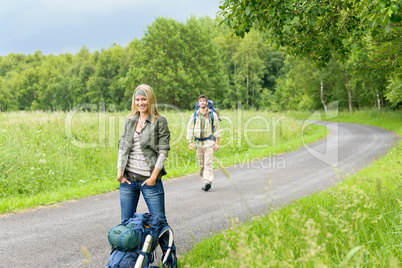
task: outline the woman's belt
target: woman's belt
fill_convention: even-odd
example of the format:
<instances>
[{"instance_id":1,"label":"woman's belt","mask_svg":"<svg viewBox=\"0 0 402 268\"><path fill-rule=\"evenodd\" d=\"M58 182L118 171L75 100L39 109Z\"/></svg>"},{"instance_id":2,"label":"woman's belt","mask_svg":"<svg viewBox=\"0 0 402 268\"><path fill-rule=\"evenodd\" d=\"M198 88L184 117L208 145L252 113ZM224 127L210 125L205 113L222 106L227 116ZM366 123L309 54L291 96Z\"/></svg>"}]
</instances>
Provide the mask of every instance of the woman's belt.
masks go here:
<instances>
[{"instance_id":1,"label":"woman's belt","mask_svg":"<svg viewBox=\"0 0 402 268\"><path fill-rule=\"evenodd\" d=\"M124 174L126 178L127 179L131 181L136 181L136 182L140 181L144 181L150 177L143 176L130 172L126 170L125 170Z\"/></svg>"}]
</instances>

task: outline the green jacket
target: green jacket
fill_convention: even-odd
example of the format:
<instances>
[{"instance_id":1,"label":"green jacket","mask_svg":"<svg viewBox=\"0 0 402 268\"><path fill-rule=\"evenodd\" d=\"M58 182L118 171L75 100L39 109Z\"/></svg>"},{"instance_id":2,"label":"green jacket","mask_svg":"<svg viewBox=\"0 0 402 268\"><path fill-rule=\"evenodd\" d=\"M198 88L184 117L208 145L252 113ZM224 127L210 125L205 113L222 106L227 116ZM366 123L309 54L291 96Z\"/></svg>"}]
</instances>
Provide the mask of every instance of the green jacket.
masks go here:
<instances>
[{"instance_id":1,"label":"green jacket","mask_svg":"<svg viewBox=\"0 0 402 268\"><path fill-rule=\"evenodd\" d=\"M140 146L145 158L151 169L151 175L152 173L160 150L169 151L170 147L169 143L170 139L170 133L167 121L163 116L159 116L155 122L152 122L152 117L148 116L146 120L147 123L141 131L140 140ZM137 124L139 113L138 113L132 117L129 117L125 120L122 134L119 143L119 148L122 152L120 163L122 172L124 172L132 146L133 146L134 134L135 128ZM159 174L157 179L161 179L161 177L167 174L164 167Z\"/></svg>"}]
</instances>

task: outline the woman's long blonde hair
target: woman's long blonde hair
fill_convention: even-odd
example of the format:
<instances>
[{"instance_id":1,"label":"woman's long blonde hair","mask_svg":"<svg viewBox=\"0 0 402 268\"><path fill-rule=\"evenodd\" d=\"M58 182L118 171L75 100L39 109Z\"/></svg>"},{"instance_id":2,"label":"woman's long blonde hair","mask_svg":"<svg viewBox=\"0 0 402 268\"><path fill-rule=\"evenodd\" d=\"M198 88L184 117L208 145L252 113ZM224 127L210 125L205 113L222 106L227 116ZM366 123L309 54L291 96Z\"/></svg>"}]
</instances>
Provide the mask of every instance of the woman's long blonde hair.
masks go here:
<instances>
[{"instance_id":1,"label":"woman's long blonde hair","mask_svg":"<svg viewBox=\"0 0 402 268\"><path fill-rule=\"evenodd\" d=\"M133 94L132 101L131 112L130 117L132 117L136 114L140 112L139 111L135 103L135 94L138 90L142 89L145 92L147 100L147 107L148 111L151 116L153 122L155 122L160 115L157 109L157 103L155 94L153 90L150 86L145 84L141 84L135 89Z\"/></svg>"}]
</instances>

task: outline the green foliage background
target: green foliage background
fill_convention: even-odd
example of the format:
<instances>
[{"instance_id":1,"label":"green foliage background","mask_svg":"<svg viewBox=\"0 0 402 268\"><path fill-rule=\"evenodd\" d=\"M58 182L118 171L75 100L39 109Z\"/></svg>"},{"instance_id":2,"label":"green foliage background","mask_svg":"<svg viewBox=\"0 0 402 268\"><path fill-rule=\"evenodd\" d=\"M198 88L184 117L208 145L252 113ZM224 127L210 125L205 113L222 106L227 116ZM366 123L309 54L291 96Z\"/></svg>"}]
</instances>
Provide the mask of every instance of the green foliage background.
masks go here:
<instances>
[{"instance_id":1,"label":"green foliage background","mask_svg":"<svg viewBox=\"0 0 402 268\"><path fill-rule=\"evenodd\" d=\"M311 110L320 109L329 102L338 101L340 109L351 109L370 107L397 107L400 102L399 63L393 60L391 66L383 65L374 68L370 65L377 60L379 47L369 40L360 42L358 46L350 49L348 59L341 62L337 57L329 58L326 67L318 67L307 59L296 59L289 55L285 57L286 48L281 46L279 50L268 44L269 36L252 29L242 39L232 35L231 29L225 25L215 26L223 18L218 17L215 21L208 17L199 18L191 17L184 24L169 18L159 17L146 30L143 38L134 40L125 47L115 44L99 51L90 52L84 45L77 54L44 55L39 51L29 55L11 53L5 56L0 56L0 111L34 111L39 110L52 111L89 110L89 104L104 105L106 110L113 112L130 109L133 90L141 83L149 84L154 88L159 103L163 107L174 107L180 110L193 109L196 98L201 92L214 101L217 107L235 109L241 105L242 109L266 109L277 111L290 109L297 110Z\"/></svg>"}]
</instances>

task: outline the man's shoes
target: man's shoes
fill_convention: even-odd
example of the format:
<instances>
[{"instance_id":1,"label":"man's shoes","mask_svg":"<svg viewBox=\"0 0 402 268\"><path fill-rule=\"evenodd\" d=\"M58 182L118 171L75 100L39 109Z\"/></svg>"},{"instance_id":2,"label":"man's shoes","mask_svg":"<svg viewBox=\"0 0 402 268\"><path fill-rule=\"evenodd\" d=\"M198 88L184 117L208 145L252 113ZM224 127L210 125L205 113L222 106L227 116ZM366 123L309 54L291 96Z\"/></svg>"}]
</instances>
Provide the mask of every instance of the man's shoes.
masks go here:
<instances>
[{"instance_id":1,"label":"man's shoes","mask_svg":"<svg viewBox=\"0 0 402 268\"><path fill-rule=\"evenodd\" d=\"M202 188L202 190L207 191L211 188L211 183L207 182L205 182Z\"/></svg>"}]
</instances>

